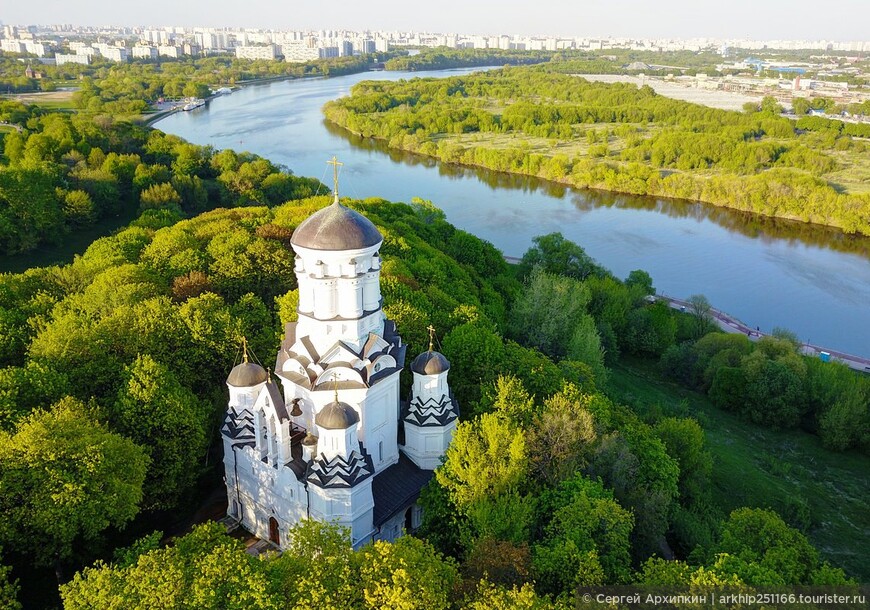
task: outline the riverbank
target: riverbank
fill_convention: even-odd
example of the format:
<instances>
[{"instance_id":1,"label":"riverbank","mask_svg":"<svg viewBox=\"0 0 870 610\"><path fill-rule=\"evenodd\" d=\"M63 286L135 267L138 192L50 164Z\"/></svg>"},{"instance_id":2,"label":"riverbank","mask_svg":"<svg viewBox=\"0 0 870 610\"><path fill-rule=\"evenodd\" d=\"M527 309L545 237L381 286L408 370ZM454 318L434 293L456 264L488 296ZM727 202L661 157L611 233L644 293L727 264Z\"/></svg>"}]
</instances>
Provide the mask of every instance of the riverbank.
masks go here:
<instances>
[{"instance_id":1,"label":"riverbank","mask_svg":"<svg viewBox=\"0 0 870 610\"><path fill-rule=\"evenodd\" d=\"M822 357L822 354L826 354L828 358L838 361L856 371L870 374L870 358L847 353L830 348L812 344L808 340L800 345L800 353L812 357ZM717 325L727 333L744 334L753 342L772 334L761 330L758 326L754 328L732 316L718 309L711 308L710 313ZM661 294L657 294L654 298L666 302L671 308L683 311L691 310L691 304L685 300Z\"/></svg>"},{"instance_id":2,"label":"riverbank","mask_svg":"<svg viewBox=\"0 0 870 610\"><path fill-rule=\"evenodd\" d=\"M327 121L355 135L384 142L392 149L422 155L447 163L530 176L579 188L592 188L610 192L689 200L757 215L837 228L848 234L870 235L870 197L863 177L870 174L867 146L861 139L795 131L794 122L772 113L738 113L708 108L659 96L625 83L599 84L564 75L547 74L514 67L485 75L452 79L449 87L436 87L434 81L360 84L346 97L327 104L322 111Z\"/></svg>"},{"instance_id":3,"label":"riverbank","mask_svg":"<svg viewBox=\"0 0 870 610\"><path fill-rule=\"evenodd\" d=\"M807 341L800 346L800 352L806 356L819 357L824 353L830 358L843 364L856 371L870 374L870 358L859 355L849 354L835 349L814 344ZM759 326L753 328L735 317L723 311L711 307L710 314L720 329L726 332L736 334L746 334L753 343L766 336L772 336L772 334L761 330ZM662 294L656 294L654 298L665 302L672 308L684 312L691 309L692 305L686 300ZM503 257L508 264L515 265L519 264L522 259L518 257L505 255Z\"/></svg>"},{"instance_id":4,"label":"riverbank","mask_svg":"<svg viewBox=\"0 0 870 610\"><path fill-rule=\"evenodd\" d=\"M758 181L760 185L746 193L741 205L734 205L707 195L708 190L730 197L733 192L727 184L717 184L715 176L693 176L688 173L648 170L640 182L659 186L645 189L638 188L637 176L632 176L638 167L630 167L624 172L622 166L603 161L593 162L584 168L585 174L579 181L574 175L554 177L549 167L545 167L536 172L522 171L492 167L486 164L451 160L456 156L465 157L466 153L472 158L480 153L497 152L497 149L488 149L481 147L453 148L450 155L427 153L416 144L396 146L393 139L379 137L350 129L346 125L327 116L325 120L334 126L342 129L355 136L384 142L392 149L433 159L453 166L498 171L513 175L530 177L573 188L588 189L609 193L628 195L641 195L709 205L758 216L798 223L806 225L837 229L848 235L870 236L870 216L866 219L857 218L851 223L817 222L807 218L821 218L822 214L772 213L750 209L749 205L766 191L774 190L780 187L790 191L789 185L767 184L763 178ZM688 196L675 195L667 180L682 182L679 186ZM734 185L735 190L740 188Z\"/></svg>"},{"instance_id":5,"label":"riverbank","mask_svg":"<svg viewBox=\"0 0 870 610\"><path fill-rule=\"evenodd\" d=\"M308 79L251 87L214 101L207 112L173 114L155 126L197 144L251 151L293 169L297 175L322 176L329 167L324 162L336 154L343 163L342 194L359 200L371 197L410 202L415 197L432 201L455 226L489 241L508 255L519 256L529 248L534 237L558 231L585 249L597 262L624 278L634 268L648 271L661 292L675 295L704 294L718 307L763 328L786 327L821 344L859 355L870 342L870 319L866 315L866 303L870 301L870 240L836 230L670 199L616 194L603 191L574 189L554 182L491 170L465 168L389 148L387 142L358 137L323 121L322 105L345 95L358 83L377 79L378 86L413 77L454 77L456 73L409 73L383 72L324 79Z\"/></svg>"},{"instance_id":6,"label":"riverbank","mask_svg":"<svg viewBox=\"0 0 870 610\"><path fill-rule=\"evenodd\" d=\"M792 524L802 528L825 557L864 583L870 578L870 559L866 553L855 551L870 545L870 514L866 509L866 491L870 478L866 456L856 451L834 452L823 447L818 437L799 429L775 430L741 420L737 415L716 407L707 396L662 378L656 361L625 358L609 370L607 393L617 401L628 404L642 417L693 417L706 431L706 444L714 459L711 477L713 503L726 514L742 506L772 508L785 516Z\"/></svg>"}]
</instances>

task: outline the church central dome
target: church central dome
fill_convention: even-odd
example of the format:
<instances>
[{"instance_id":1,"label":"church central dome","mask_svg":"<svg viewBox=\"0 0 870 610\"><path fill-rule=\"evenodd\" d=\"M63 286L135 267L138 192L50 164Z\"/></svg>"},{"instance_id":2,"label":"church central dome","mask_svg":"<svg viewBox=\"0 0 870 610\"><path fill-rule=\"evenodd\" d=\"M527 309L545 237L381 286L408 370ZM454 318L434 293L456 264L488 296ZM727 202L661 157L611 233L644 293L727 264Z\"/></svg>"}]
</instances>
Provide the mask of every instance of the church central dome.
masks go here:
<instances>
[{"instance_id":1,"label":"church central dome","mask_svg":"<svg viewBox=\"0 0 870 610\"><path fill-rule=\"evenodd\" d=\"M294 232L291 239L291 245L314 250L328 250L333 251L365 249L383 241L383 237L373 223L360 213L336 202L320 210L301 223Z\"/></svg>"}]
</instances>

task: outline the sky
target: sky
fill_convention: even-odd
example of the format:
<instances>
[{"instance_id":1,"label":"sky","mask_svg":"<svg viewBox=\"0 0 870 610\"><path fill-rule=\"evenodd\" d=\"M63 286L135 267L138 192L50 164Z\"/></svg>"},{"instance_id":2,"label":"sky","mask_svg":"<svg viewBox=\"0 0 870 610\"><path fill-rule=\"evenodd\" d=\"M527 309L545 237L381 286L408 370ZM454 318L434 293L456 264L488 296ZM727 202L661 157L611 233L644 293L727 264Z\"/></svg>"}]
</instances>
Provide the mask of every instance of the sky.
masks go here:
<instances>
[{"instance_id":1,"label":"sky","mask_svg":"<svg viewBox=\"0 0 870 610\"><path fill-rule=\"evenodd\" d=\"M830 4L813 0L481 0L438 0L423 2L408 0L229 0L118 0L42 0L38 2L0 0L0 21L6 24L28 24L121 25L243 27L278 29L370 29L492 34L546 35L592 37L601 36L649 38L660 37L690 38L694 37L776 39L870 40L870 0L839 0Z\"/></svg>"}]
</instances>

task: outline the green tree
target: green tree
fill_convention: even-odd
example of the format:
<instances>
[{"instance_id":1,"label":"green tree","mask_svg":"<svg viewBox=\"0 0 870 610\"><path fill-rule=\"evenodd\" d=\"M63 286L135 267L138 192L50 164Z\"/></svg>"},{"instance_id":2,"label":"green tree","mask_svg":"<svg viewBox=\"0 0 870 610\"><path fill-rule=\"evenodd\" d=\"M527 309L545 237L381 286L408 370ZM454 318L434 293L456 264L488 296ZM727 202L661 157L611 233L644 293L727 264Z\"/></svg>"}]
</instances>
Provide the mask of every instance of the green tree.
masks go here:
<instances>
[{"instance_id":1,"label":"green tree","mask_svg":"<svg viewBox=\"0 0 870 610\"><path fill-rule=\"evenodd\" d=\"M532 472L537 478L549 484L556 484L586 465L593 449L597 434L594 417L584 403L588 403L588 398L580 395L572 388L568 388L546 400L543 412L536 416L529 433L528 448Z\"/></svg>"},{"instance_id":2,"label":"green tree","mask_svg":"<svg viewBox=\"0 0 870 610\"><path fill-rule=\"evenodd\" d=\"M533 241L533 246L523 255L520 265L521 270L525 274L531 273L533 268L539 266L547 273L575 278L581 281L592 275L600 275L602 270L582 247L564 238L561 233L552 233L547 235L535 237Z\"/></svg>"},{"instance_id":3,"label":"green tree","mask_svg":"<svg viewBox=\"0 0 870 610\"><path fill-rule=\"evenodd\" d=\"M444 559L428 544L411 536L403 536L392 543L377 541L363 548L356 559L359 563L359 579L355 582L362 590L363 602L362 607L374 610L428 610L447 609L452 607L450 596L453 586L457 579L457 569L453 563Z\"/></svg>"},{"instance_id":4,"label":"green tree","mask_svg":"<svg viewBox=\"0 0 870 610\"><path fill-rule=\"evenodd\" d=\"M166 367L154 361L152 357L145 355L137 358L124 372L124 382L111 411L112 421L116 429L146 448L151 461L144 487L145 507L152 509L169 509L177 505L182 497L193 485L204 461L209 420L209 406L180 384Z\"/></svg>"},{"instance_id":5,"label":"green tree","mask_svg":"<svg viewBox=\"0 0 870 610\"><path fill-rule=\"evenodd\" d=\"M5 516L0 525L0 535L9 548L33 557L40 564L71 556L77 540L94 541L107 527L122 527L137 514L142 495L142 487L148 460L142 449L129 440L108 431L105 426L91 417L82 403L66 398L47 411L37 411L23 420L14 435L0 432L0 511Z\"/></svg>"},{"instance_id":6,"label":"green tree","mask_svg":"<svg viewBox=\"0 0 870 610\"><path fill-rule=\"evenodd\" d=\"M167 207L180 206L182 202L181 197L169 182L150 186L141 192L140 199L140 207L142 210L151 209L157 209Z\"/></svg>"},{"instance_id":7,"label":"green tree","mask_svg":"<svg viewBox=\"0 0 870 610\"><path fill-rule=\"evenodd\" d=\"M798 97L794 96L792 100L792 108L795 115L800 116L807 115L811 107L811 105L808 99L802 97Z\"/></svg>"},{"instance_id":8,"label":"green tree","mask_svg":"<svg viewBox=\"0 0 870 610\"><path fill-rule=\"evenodd\" d=\"M435 478L447 491L460 512L465 513L475 502L516 489L525 482L528 469L525 435L523 431L510 424L499 414L485 413L473 421L459 422L452 441L446 452L443 465L436 470Z\"/></svg>"},{"instance_id":9,"label":"green tree","mask_svg":"<svg viewBox=\"0 0 870 610\"><path fill-rule=\"evenodd\" d=\"M9 610L21 610L22 606L17 599L19 588L17 580L10 580L10 576L11 568L0 563L0 607Z\"/></svg>"},{"instance_id":10,"label":"green tree","mask_svg":"<svg viewBox=\"0 0 870 610\"><path fill-rule=\"evenodd\" d=\"M679 468L679 488L681 500L687 504L707 496L712 470L712 456L706 448L706 441L704 431L695 419L687 418L664 418L655 425L655 433L664 444L668 454L675 460Z\"/></svg>"},{"instance_id":11,"label":"green tree","mask_svg":"<svg viewBox=\"0 0 870 610\"><path fill-rule=\"evenodd\" d=\"M642 291L644 295L655 295L656 292L653 283L652 277L646 271L640 270L632 270L629 274L625 281L625 285L632 287L636 287Z\"/></svg>"},{"instance_id":12,"label":"green tree","mask_svg":"<svg viewBox=\"0 0 870 610\"><path fill-rule=\"evenodd\" d=\"M514 422L523 427L529 426L537 410L534 399L527 391L522 381L513 375L499 375L495 382L484 389L476 414L495 411L503 416L506 420Z\"/></svg>"},{"instance_id":13,"label":"green tree","mask_svg":"<svg viewBox=\"0 0 870 610\"><path fill-rule=\"evenodd\" d=\"M468 596L463 604L463 608L470 610L547 610L554 607L548 600L537 595L533 586L527 582L519 587L515 586L510 589L494 585L486 580L481 579L475 593Z\"/></svg>"},{"instance_id":14,"label":"green tree","mask_svg":"<svg viewBox=\"0 0 870 610\"><path fill-rule=\"evenodd\" d=\"M572 593L577 585L621 584L629 581L631 561L629 537L633 526L633 516L615 501L611 492L604 489L600 482L595 482L578 475L561 484L543 503L544 517L552 515L545 529L544 541L535 547L533 562L536 580L544 591L555 595Z\"/></svg>"},{"instance_id":15,"label":"green tree","mask_svg":"<svg viewBox=\"0 0 870 610\"><path fill-rule=\"evenodd\" d=\"M142 553L131 565L110 565L100 561L76 575L74 579L60 588L65 610L93 608L144 610L157 609L191 608L234 610L253 608L260 610L276 610L283 607L273 593L265 569L265 563L247 554L242 544L226 535L224 528L216 522L198 526L189 534L176 540L173 546Z\"/></svg>"},{"instance_id":16,"label":"green tree","mask_svg":"<svg viewBox=\"0 0 870 610\"><path fill-rule=\"evenodd\" d=\"M747 584L758 586L771 586L813 584L816 578L839 584L845 584L847 580L841 571L832 572L830 567L819 561L819 555L803 534L785 524L775 512L762 509L741 508L734 511L723 525L721 539L712 551L719 556L718 569L734 574Z\"/></svg>"},{"instance_id":17,"label":"green tree","mask_svg":"<svg viewBox=\"0 0 870 610\"><path fill-rule=\"evenodd\" d=\"M537 266L531 270L528 278L526 288L514 304L510 317L511 334L523 344L534 347L551 356L564 356L567 352L572 335L584 313L589 299L589 292L581 283L569 277L561 277L544 271L542 267ZM589 352L588 345L580 345L585 337L578 337L577 352Z\"/></svg>"},{"instance_id":18,"label":"green tree","mask_svg":"<svg viewBox=\"0 0 870 610\"><path fill-rule=\"evenodd\" d=\"M712 306L708 300L704 295L699 294L690 296L687 300L689 304L689 311L694 318L695 322L695 332L694 339L698 339L707 334L714 323L714 319L712 310Z\"/></svg>"},{"instance_id":19,"label":"green tree","mask_svg":"<svg viewBox=\"0 0 870 610\"><path fill-rule=\"evenodd\" d=\"M494 381L502 367L505 357L505 348L501 337L487 324L481 321L464 323L457 326L444 337L443 351L454 369L463 371L463 376L451 378L451 385L460 404L473 404L479 400L482 386Z\"/></svg>"},{"instance_id":20,"label":"green tree","mask_svg":"<svg viewBox=\"0 0 870 610\"><path fill-rule=\"evenodd\" d=\"M645 557L657 550L668 527L670 513L678 494L679 469L674 459L669 456L664 445L645 424L637 422L623 425L619 431L604 438L598 446L587 470L590 475L600 477L612 490L619 503L633 511L636 519L636 525L632 535L632 546L635 557Z\"/></svg>"},{"instance_id":21,"label":"green tree","mask_svg":"<svg viewBox=\"0 0 870 610\"><path fill-rule=\"evenodd\" d=\"M607 371L605 367L606 352L602 344L598 328L593 317L588 314L582 314L577 319L567 347L567 357L572 360L581 362L589 366L594 376L594 380L599 387L603 387L607 379Z\"/></svg>"}]
</instances>

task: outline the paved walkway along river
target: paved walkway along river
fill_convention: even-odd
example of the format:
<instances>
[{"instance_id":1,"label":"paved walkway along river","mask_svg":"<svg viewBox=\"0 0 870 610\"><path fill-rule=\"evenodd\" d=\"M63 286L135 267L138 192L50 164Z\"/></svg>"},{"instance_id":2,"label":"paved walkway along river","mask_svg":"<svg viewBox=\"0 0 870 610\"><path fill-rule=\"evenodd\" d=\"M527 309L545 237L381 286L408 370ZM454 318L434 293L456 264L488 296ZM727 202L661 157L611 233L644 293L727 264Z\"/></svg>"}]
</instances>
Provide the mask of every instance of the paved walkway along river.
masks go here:
<instances>
[{"instance_id":1,"label":"paved walkway along river","mask_svg":"<svg viewBox=\"0 0 870 610\"><path fill-rule=\"evenodd\" d=\"M816 357L823 353L827 353L832 359L839 361L855 370L863 372L870 373L870 359L807 343L801 345L801 352L806 355ZM771 335L757 328L752 328L730 315L712 307L710 313L719 326L726 332L746 334L752 341L756 341L762 337ZM691 310L691 304L685 300L661 294L656 294L655 299L665 301L673 308L683 311ZM519 264L522 260L518 257L504 256L505 261L511 264Z\"/></svg>"},{"instance_id":2,"label":"paved walkway along river","mask_svg":"<svg viewBox=\"0 0 870 610\"><path fill-rule=\"evenodd\" d=\"M802 343L801 352L809 356L817 357L824 353L828 354L831 359L839 361L855 370L870 373L870 359L807 343ZM711 307L710 313L721 328L727 332L746 334L751 340L756 341L760 338L771 334L760 330L758 327L752 328L726 313ZM691 310L691 305L688 301L665 295L658 294L655 298L669 303L671 307L684 311Z\"/></svg>"}]
</instances>

